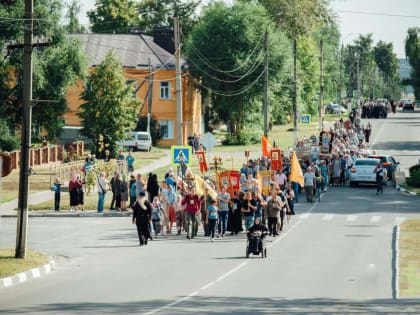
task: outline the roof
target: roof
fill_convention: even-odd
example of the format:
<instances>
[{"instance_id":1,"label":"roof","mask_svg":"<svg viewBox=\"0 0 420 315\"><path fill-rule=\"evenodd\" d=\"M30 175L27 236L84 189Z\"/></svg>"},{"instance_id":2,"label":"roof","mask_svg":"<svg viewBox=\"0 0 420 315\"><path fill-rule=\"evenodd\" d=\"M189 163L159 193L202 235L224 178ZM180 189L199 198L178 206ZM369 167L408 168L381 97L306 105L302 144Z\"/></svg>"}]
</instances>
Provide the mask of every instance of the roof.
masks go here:
<instances>
[{"instance_id":1,"label":"roof","mask_svg":"<svg viewBox=\"0 0 420 315\"><path fill-rule=\"evenodd\" d=\"M80 39L84 45L84 50L88 57L89 66L95 66L101 63L106 56L109 50L113 49L120 58L123 67L130 68L147 68L149 64L149 58L153 68L159 68L174 69L174 65L175 59L173 55L156 44L151 36L140 34L111 34L89 33L87 34L71 34L72 37Z\"/></svg>"}]
</instances>

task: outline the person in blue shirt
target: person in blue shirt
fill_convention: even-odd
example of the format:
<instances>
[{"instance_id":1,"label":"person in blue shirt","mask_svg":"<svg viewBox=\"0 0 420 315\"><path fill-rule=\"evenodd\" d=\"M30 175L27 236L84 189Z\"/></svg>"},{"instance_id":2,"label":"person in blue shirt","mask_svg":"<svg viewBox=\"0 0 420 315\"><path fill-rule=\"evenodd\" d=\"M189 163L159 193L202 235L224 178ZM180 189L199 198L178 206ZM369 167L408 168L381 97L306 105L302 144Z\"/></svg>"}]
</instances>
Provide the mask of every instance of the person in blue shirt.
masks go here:
<instances>
[{"instance_id":1,"label":"person in blue shirt","mask_svg":"<svg viewBox=\"0 0 420 315\"><path fill-rule=\"evenodd\" d=\"M136 180L134 175L131 175L130 178L129 186L130 190L130 205L128 205L132 208L134 203L136 200Z\"/></svg>"},{"instance_id":2,"label":"person in blue shirt","mask_svg":"<svg viewBox=\"0 0 420 315\"><path fill-rule=\"evenodd\" d=\"M130 174L134 172L134 165L135 157L131 155L133 154L130 152L128 152L128 154L126 158L127 166L127 170L129 175Z\"/></svg>"},{"instance_id":3,"label":"person in blue shirt","mask_svg":"<svg viewBox=\"0 0 420 315\"><path fill-rule=\"evenodd\" d=\"M206 223L208 226L210 238L211 242L214 242L214 237L215 233L216 225L218 222L218 207L216 206L216 202L215 200L211 200L210 204L206 210Z\"/></svg>"},{"instance_id":4,"label":"person in blue shirt","mask_svg":"<svg viewBox=\"0 0 420 315\"><path fill-rule=\"evenodd\" d=\"M90 172L91 168L91 162L89 158L86 158L84 166L84 174L85 176Z\"/></svg>"},{"instance_id":5,"label":"person in blue shirt","mask_svg":"<svg viewBox=\"0 0 420 315\"><path fill-rule=\"evenodd\" d=\"M240 170L240 174L244 174L246 179L247 179L248 175L246 174L248 174L248 170L245 163L244 163L241 169Z\"/></svg>"},{"instance_id":6,"label":"person in blue shirt","mask_svg":"<svg viewBox=\"0 0 420 315\"><path fill-rule=\"evenodd\" d=\"M55 211L60 211L60 207L61 191L61 185L62 185L59 179L57 177L54 184L55 200Z\"/></svg>"}]
</instances>

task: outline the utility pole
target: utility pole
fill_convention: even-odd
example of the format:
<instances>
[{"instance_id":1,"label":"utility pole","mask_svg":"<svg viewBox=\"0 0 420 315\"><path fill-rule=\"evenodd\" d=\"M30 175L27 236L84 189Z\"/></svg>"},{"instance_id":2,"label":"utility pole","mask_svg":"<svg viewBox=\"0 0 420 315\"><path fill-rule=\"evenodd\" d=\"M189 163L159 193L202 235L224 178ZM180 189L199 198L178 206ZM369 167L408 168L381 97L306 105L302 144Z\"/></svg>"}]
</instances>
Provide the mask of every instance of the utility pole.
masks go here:
<instances>
[{"instance_id":1,"label":"utility pole","mask_svg":"<svg viewBox=\"0 0 420 315\"><path fill-rule=\"evenodd\" d=\"M360 103L360 75L359 62L360 56L358 52L356 57L357 67L357 105L361 104Z\"/></svg>"},{"instance_id":2,"label":"utility pole","mask_svg":"<svg viewBox=\"0 0 420 315\"><path fill-rule=\"evenodd\" d=\"M264 136L267 137L268 135L268 32L266 29L265 36L265 82L264 101Z\"/></svg>"},{"instance_id":3,"label":"utility pole","mask_svg":"<svg viewBox=\"0 0 420 315\"><path fill-rule=\"evenodd\" d=\"M293 92L293 113L294 117L293 121L294 129L294 146L298 145L297 144L297 131L298 133L297 126L297 42L295 38L293 46L294 52L294 71Z\"/></svg>"},{"instance_id":4,"label":"utility pole","mask_svg":"<svg viewBox=\"0 0 420 315\"><path fill-rule=\"evenodd\" d=\"M177 14L175 11L174 20L174 31L175 53L176 80L176 100L177 122L177 137L176 137L178 146L183 144L183 137L182 108L183 110L182 101L182 91L181 70L180 59L181 55L180 46L180 34L179 19Z\"/></svg>"},{"instance_id":5,"label":"utility pole","mask_svg":"<svg viewBox=\"0 0 420 315\"><path fill-rule=\"evenodd\" d=\"M17 220L17 232L15 257L25 259L26 257L27 232L28 210L29 171L30 149L31 143L32 89L32 59L33 23L33 0L25 0L24 56L23 94L23 117L21 135L22 140L21 145L21 155L19 179L19 210Z\"/></svg>"},{"instance_id":6,"label":"utility pole","mask_svg":"<svg viewBox=\"0 0 420 315\"><path fill-rule=\"evenodd\" d=\"M320 89L319 108L318 107L319 115L319 128L320 130L323 129L323 117L322 113L323 109L323 91L324 87L323 82L323 41L321 38L320 43Z\"/></svg>"},{"instance_id":7,"label":"utility pole","mask_svg":"<svg viewBox=\"0 0 420 315\"><path fill-rule=\"evenodd\" d=\"M340 76L339 89L339 93L338 98L340 107L342 104L342 93L343 75L343 43L341 48L340 65Z\"/></svg>"},{"instance_id":8,"label":"utility pole","mask_svg":"<svg viewBox=\"0 0 420 315\"><path fill-rule=\"evenodd\" d=\"M150 122L151 114L150 116L151 110L151 99L149 96L148 101L147 119L147 133L150 134ZM148 63L149 63L148 68L149 71L148 76L148 81L149 89L152 89L152 84L153 84L151 80L151 71L152 73L151 60L149 56ZM146 97L150 95L148 94L147 94Z\"/></svg>"}]
</instances>

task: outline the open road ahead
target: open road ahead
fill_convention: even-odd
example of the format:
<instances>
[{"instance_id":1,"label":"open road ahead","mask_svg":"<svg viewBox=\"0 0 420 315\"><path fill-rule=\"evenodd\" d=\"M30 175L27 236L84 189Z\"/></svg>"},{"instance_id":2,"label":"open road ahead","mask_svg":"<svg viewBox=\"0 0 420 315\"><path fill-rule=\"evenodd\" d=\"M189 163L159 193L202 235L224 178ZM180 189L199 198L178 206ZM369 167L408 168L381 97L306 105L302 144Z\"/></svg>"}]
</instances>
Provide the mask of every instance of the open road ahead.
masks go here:
<instances>
[{"instance_id":1,"label":"open road ahead","mask_svg":"<svg viewBox=\"0 0 420 315\"><path fill-rule=\"evenodd\" d=\"M297 214L279 238L268 238L268 256L266 260L258 257L245 258L245 235L228 236L213 243L203 236L190 241L184 237L171 236L158 238L145 247L139 247L135 229L128 218L30 218L29 248L58 256L58 270L50 275L12 287L0 290L0 313L52 313L121 313L169 314L196 313L279 313L296 314L317 313L420 314L420 299L395 299L394 244L394 231L397 224L405 219L420 218L419 197L402 194L391 187L386 188L383 196L376 196L374 187L344 188L337 187L329 190L319 204L299 203L296 208ZM407 168L412 156L420 152L420 139L412 134L414 125L420 125L420 113L399 113L394 117L374 122L374 148L386 152L390 151L402 161L401 168ZM0 247L14 247L16 219L3 217L0 227Z\"/></svg>"}]
</instances>

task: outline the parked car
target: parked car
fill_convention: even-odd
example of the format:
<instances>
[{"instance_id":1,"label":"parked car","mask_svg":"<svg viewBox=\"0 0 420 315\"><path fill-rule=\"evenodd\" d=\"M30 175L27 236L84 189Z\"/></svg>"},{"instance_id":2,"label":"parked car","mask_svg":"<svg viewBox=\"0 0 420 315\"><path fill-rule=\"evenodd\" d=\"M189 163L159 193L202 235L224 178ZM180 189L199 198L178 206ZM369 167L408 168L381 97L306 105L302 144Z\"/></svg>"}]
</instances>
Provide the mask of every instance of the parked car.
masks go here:
<instances>
[{"instance_id":1,"label":"parked car","mask_svg":"<svg viewBox=\"0 0 420 315\"><path fill-rule=\"evenodd\" d=\"M135 151L139 150L148 151L150 152L152 148L152 140L150 134L146 132L129 132L125 135L127 135L127 139L117 143L118 145L122 146L125 151Z\"/></svg>"},{"instance_id":2,"label":"parked car","mask_svg":"<svg viewBox=\"0 0 420 315\"><path fill-rule=\"evenodd\" d=\"M409 100L404 100L402 104L402 110L405 111L410 111L414 112L415 111L415 107L413 101Z\"/></svg>"},{"instance_id":3,"label":"parked car","mask_svg":"<svg viewBox=\"0 0 420 315\"><path fill-rule=\"evenodd\" d=\"M405 102L409 101L408 102L411 100L407 99L401 99L399 103L399 107L402 108L404 103Z\"/></svg>"},{"instance_id":4,"label":"parked car","mask_svg":"<svg viewBox=\"0 0 420 315\"><path fill-rule=\"evenodd\" d=\"M394 158L394 157L387 155L371 155L367 157L373 159L379 159L382 161L383 165L386 169L387 173L387 179L392 180L394 185L395 185L395 173L397 169L398 171L399 166L399 162L397 162Z\"/></svg>"},{"instance_id":5,"label":"parked car","mask_svg":"<svg viewBox=\"0 0 420 315\"><path fill-rule=\"evenodd\" d=\"M380 160L371 158L365 158L363 159L357 159L351 169L350 174L350 186L354 187L361 183L368 183L372 184L376 183L376 174L373 172Z\"/></svg>"},{"instance_id":6,"label":"parked car","mask_svg":"<svg viewBox=\"0 0 420 315\"><path fill-rule=\"evenodd\" d=\"M347 112L346 108L338 104L330 103L325 107L325 112L331 114L346 114Z\"/></svg>"}]
</instances>

